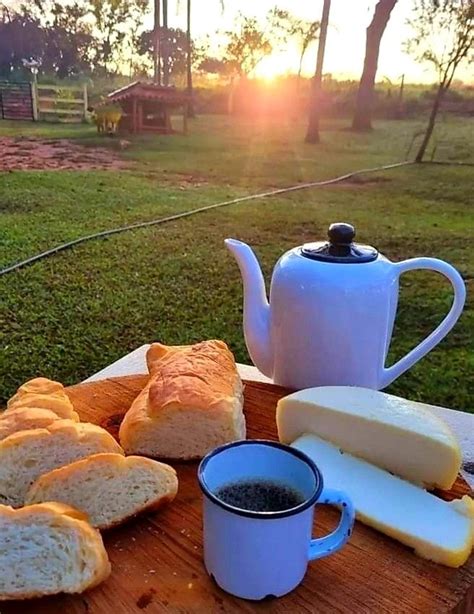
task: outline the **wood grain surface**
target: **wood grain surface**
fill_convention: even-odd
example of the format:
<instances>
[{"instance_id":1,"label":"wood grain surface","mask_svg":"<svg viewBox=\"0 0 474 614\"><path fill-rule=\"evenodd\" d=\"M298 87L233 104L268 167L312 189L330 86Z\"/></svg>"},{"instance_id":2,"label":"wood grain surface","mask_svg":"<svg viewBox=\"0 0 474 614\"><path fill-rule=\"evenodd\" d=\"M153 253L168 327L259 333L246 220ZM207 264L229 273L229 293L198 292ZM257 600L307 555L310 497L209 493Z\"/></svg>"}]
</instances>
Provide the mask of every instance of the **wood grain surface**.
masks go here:
<instances>
[{"instance_id":1,"label":"wood grain surface","mask_svg":"<svg viewBox=\"0 0 474 614\"><path fill-rule=\"evenodd\" d=\"M342 551L330 557L310 564L305 580L295 591L280 599L257 603L236 599L219 589L206 574L202 560L201 496L196 477L197 463L172 463L179 475L179 494L174 503L155 514L140 518L104 534L104 539L112 564L112 573L109 579L97 588L78 596L61 596L26 602L0 603L0 614L77 614L188 613L269 612L273 613L432 614L451 612L466 614L474 613L474 555L461 569L452 569L426 561L416 556L407 548L360 523L356 525L351 541ZM123 415L147 380L147 376L128 376L69 387L68 393L82 419L102 425L116 436ZM288 391L272 385L250 382L245 385L245 409L249 438L276 439L275 414L276 401ZM338 512L326 506L318 506L316 515L315 534L320 535L331 530L337 522ZM471 492L461 477L451 492L438 494L448 499Z\"/></svg>"}]
</instances>

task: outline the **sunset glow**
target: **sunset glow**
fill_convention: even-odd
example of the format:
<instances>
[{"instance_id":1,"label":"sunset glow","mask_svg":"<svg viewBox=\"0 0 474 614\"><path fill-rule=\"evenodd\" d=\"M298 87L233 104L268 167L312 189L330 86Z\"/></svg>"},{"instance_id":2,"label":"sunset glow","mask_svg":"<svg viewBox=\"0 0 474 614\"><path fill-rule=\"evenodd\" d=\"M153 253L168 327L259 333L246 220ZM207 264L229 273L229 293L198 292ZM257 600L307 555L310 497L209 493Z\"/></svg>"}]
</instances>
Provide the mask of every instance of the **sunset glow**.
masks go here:
<instances>
[{"instance_id":1,"label":"sunset glow","mask_svg":"<svg viewBox=\"0 0 474 614\"><path fill-rule=\"evenodd\" d=\"M358 79L362 70L365 47L366 29L371 20L376 0L333 0L331 5L330 24L327 40L324 71L340 79ZM225 39L218 33L232 30L238 12L257 17L265 28L267 12L276 5L304 19L320 20L323 0L258 0L225 0L225 11L221 12L219 0L195 0L193 4L193 29L195 37L210 36L212 45L217 49ZM412 0L398 0L385 33L379 59L378 79L388 78L397 83L403 73L407 82L433 83L436 79L436 73L429 65L417 63L404 49L403 43L409 38L411 33L406 21L410 13ZM268 80L280 75L297 72L299 57L298 48L290 41L284 48L277 49L257 66L254 74ZM316 45L311 45L304 58L302 74L307 77L314 73L316 54ZM458 78L473 83L472 69L465 67L459 70ZM185 28L185 11L173 14L174 25ZM174 0L170 0L171 10L174 10Z\"/></svg>"},{"instance_id":2,"label":"sunset glow","mask_svg":"<svg viewBox=\"0 0 474 614\"><path fill-rule=\"evenodd\" d=\"M226 42L225 33L234 30L239 13L257 18L262 28L272 40L272 32L265 20L269 11L276 6L306 20L319 20L321 16L322 0L239 0L225 0L223 11L220 0L192 0L192 33L195 40L206 40L210 45L211 53L217 57ZM366 30L372 17L376 0L332 0L323 72L336 78L357 80L360 76L365 52ZM391 16L380 52L377 75L378 80L388 79L393 82L399 82L403 74L406 82L431 83L436 81L436 72L430 64L418 62L404 50L404 42L410 38L411 32L407 22L412 6L412 0L398 0ZM299 64L299 50L294 41L289 40L285 45L274 43L274 51L259 63L252 75L269 81L279 76L297 72ZM186 30L186 3L182 0L169 0L169 26ZM317 46L313 43L308 49L302 65L302 75L309 78L314 72ZM456 77L468 83L473 83L473 70L468 65L460 66ZM142 27L149 29L153 27L152 1L149 0L149 10ZM21 0L3 0L6 5L14 7L21 5Z\"/></svg>"},{"instance_id":3,"label":"sunset glow","mask_svg":"<svg viewBox=\"0 0 474 614\"><path fill-rule=\"evenodd\" d=\"M263 79L267 81L271 81L278 77L290 72L294 72L294 63L289 61L294 58L286 57L287 61L282 63L281 58L277 54L273 54L262 59L262 60L257 66L254 71L255 76Z\"/></svg>"}]
</instances>

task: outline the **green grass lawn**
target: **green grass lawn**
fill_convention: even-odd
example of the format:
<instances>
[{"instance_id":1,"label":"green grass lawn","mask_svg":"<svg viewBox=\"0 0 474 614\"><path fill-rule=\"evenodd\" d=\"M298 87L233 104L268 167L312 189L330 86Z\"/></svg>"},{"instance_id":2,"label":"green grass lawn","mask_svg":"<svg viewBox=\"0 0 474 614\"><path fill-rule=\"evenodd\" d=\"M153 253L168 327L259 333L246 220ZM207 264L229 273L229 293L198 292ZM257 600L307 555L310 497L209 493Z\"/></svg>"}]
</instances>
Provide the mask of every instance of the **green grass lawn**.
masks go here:
<instances>
[{"instance_id":1,"label":"green grass lawn","mask_svg":"<svg viewBox=\"0 0 474 614\"><path fill-rule=\"evenodd\" d=\"M377 173L337 186L308 190L213 211L159 227L143 229L92 242L0 278L1 320L0 395L4 401L23 380L41 373L69 384L79 381L142 344L158 339L166 343L187 343L216 336L227 341L240 362L248 361L241 325L242 290L238 268L223 246L223 239L232 235L254 246L269 282L273 264L281 253L292 246L323 237L330 222L344 220L357 226L359 240L375 245L393 261L423 255L444 258L459 269L468 285L468 304L455 330L427 357L390 387L390 391L415 399L474 411L474 304L469 291L473 286L474 252L473 173L471 168L423 165ZM131 171L49 172L0 172L0 263L1 267L80 235L132 222L147 220L241 195L311 180L325 179L353 170L403 160L413 133L420 128L421 122L379 122L371 135L357 135L342 129L348 122L332 122L324 126L321 146L303 144L304 124L199 117L192 125L189 137L139 137L121 155L130 161ZM435 273L416 272L404 275L396 328L389 361L402 356L432 330L451 306L450 285ZM474 162L472 120L458 118L439 125L436 158ZM90 126L50 126L0 122L0 136L17 134L73 138L92 147L98 140ZM100 142L115 147L115 141L103 138Z\"/></svg>"}]
</instances>

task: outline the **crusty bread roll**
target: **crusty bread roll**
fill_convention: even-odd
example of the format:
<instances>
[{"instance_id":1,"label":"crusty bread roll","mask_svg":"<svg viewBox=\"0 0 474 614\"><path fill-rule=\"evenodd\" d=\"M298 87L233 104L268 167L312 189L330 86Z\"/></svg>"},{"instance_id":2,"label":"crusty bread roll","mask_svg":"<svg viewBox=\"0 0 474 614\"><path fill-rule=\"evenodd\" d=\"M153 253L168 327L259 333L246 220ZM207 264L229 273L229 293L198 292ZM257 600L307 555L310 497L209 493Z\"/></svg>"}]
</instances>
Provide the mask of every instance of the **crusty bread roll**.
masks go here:
<instances>
[{"instance_id":1,"label":"crusty bread roll","mask_svg":"<svg viewBox=\"0 0 474 614\"><path fill-rule=\"evenodd\" d=\"M46 428L54 422L62 419L55 413L47 409L22 407L15 407L7 412L0 414L0 440L4 439L10 435L19 431L40 428Z\"/></svg>"},{"instance_id":2,"label":"crusty bread roll","mask_svg":"<svg viewBox=\"0 0 474 614\"><path fill-rule=\"evenodd\" d=\"M46 503L15 510L7 506L0 505L0 600L32 598L60 593L79 593L98 584L107 578L110 573L110 563L99 532L90 526L84 514L63 504L55 503Z\"/></svg>"},{"instance_id":3,"label":"crusty bread roll","mask_svg":"<svg viewBox=\"0 0 474 614\"><path fill-rule=\"evenodd\" d=\"M37 377L26 382L20 386L14 396L11 397L7 404L9 406L14 404L22 397L28 394L44 394L51 395L64 394L64 386L59 382L42 377Z\"/></svg>"},{"instance_id":4,"label":"crusty bread roll","mask_svg":"<svg viewBox=\"0 0 474 614\"><path fill-rule=\"evenodd\" d=\"M124 457L113 453L103 453L90 456L54 470L39 477L31 487L26 498L26 505L46 501L59 501L81 510L86 513L91 524L98 529L106 529L117 525L142 512L156 510L175 498L179 486L175 470L170 466L147 458L135 456Z\"/></svg>"},{"instance_id":5,"label":"crusty bread roll","mask_svg":"<svg viewBox=\"0 0 474 614\"><path fill-rule=\"evenodd\" d=\"M164 361L171 359L176 353L185 350L189 350L190 346L183 345L181 346L167 346L160 343L152 343L149 348L146 355L146 359L148 370L151 375L155 374L161 367L164 363Z\"/></svg>"},{"instance_id":6,"label":"crusty bread roll","mask_svg":"<svg viewBox=\"0 0 474 614\"><path fill-rule=\"evenodd\" d=\"M5 413L17 408L22 407L38 408L47 409L54 412L61 418L79 421L79 416L74 410L73 406L66 393L64 387L61 383L41 377L38 377L28 381L18 388L16 394L9 399Z\"/></svg>"},{"instance_id":7,"label":"crusty bread roll","mask_svg":"<svg viewBox=\"0 0 474 614\"><path fill-rule=\"evenodd\" d=\"M224 342L213 340L190 346L169 347L154 343L148 351L147 360L151 376L148 384L138 396L125 416L120 428L119 436L121 444L127 453L140 454L160 458L187 460L201 458L210 450L219 445L235 440L245 438L245 421L242 409L243 403L242 384L236 368L234 357Z\"/></svg>"},{"instance_id":8,"label":"crusty bread roll","mask_svg":"<svg viewBox=\"0 0 474 614\"><path fill-rule=\"evenodd\" d=\"M0 441L0 503L17 507L23 505L26 494L33 482L41 475L54 469L90 455L102 452L111 452L123 454L123 450L111 435L100 427L87 423L77 423L70 420L58 420L46 428L19 431Z\"/></svg>"}]
</instances>

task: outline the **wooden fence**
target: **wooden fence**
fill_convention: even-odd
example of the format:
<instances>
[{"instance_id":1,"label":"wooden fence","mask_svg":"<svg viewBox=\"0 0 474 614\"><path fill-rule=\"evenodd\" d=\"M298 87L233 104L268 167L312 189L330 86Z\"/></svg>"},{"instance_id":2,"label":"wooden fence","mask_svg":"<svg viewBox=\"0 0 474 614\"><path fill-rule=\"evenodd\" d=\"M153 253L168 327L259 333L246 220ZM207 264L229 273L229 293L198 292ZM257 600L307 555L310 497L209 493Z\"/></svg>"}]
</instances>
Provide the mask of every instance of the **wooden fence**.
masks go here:
<instances>
[{"instance_id":1,"label":"wooden fence","mask_svg":"<svg viewBox=\"0 0 474 614\"><path fill-rule=\"evenodd\" d=\"M35 89L36 98L37 114L38 119L43 120L50 120L64 122L79 122L85 120L87 113L88 101L87 86L83 85L82 87L74 86L38 84Z\"/></svg>"},{"instance_id":2,"label":"wooden fence","mask_svg":"<svg viewBox=\"0 0 474 614\"><path fill-rule=\"evenodd\" d=\"M0 119L23 120L41 120L61 122L80 122L86 120L88 103L87 86L48 85L25 82L14 83L0 80Z\"/></svg>"},{"instance_id":3,"label":"wooden fence","mask_svg":"<svg viewBox=\"0 0 474 614\"><path fill-rule=\"evenodd\" d=\"M0 81L0 119L27 120L31 120L36 119L35 114L35 108L32 84L28 82L19 82L17 83L4 81Z\"/></svg>"}]
</instances>

